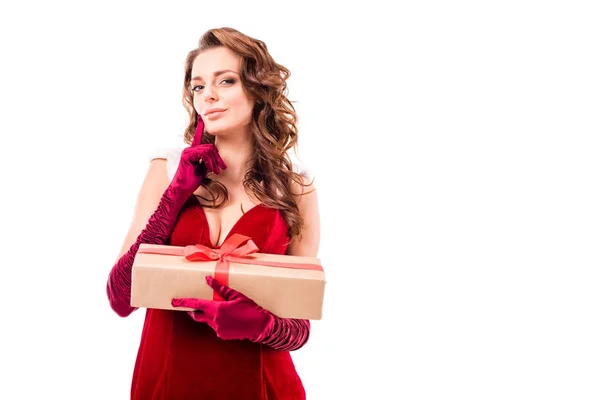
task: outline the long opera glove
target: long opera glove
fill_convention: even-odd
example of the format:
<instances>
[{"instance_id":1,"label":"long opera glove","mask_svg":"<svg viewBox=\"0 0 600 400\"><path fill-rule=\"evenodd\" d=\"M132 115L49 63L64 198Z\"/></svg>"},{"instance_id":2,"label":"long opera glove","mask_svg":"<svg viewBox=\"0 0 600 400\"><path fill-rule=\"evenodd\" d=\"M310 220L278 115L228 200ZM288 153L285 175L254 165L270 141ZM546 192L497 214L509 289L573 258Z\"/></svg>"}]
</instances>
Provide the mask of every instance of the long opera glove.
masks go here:
<instances>
[{"instance_id":1,"label":"long opera glove","mask_svg":"<svg viewBox=\"0 0 600 400\"><path fill-rule=\"evenodd\" d=\"M146 226L138 236L135 242L117 262L110 271L106 287L107 296L111 307L119 316L126 317L137 309L131 306L131 280L132 268L135 256L141 243L154 244L166 244L180 212L186 201L200 185L209 172L217 174L227 167L213 144L201 144L204 127L203 120L199 116L193 143L183 150L177 170L170 184L163 194L157 208L150 218Z\"/></svg>"},{"instance_id":2,"label":"long opera glove","mask_svg":"<svg viewBox=\"0 0 600 400\"><path fill-rule=\"evenodd\" d=\"M211 276L206 276L207 284L225 300L221 301L214 301L192 298L176 298L172 300L172 306L177 307L193 308L188 313L195 321L207 323L216 333L219 338L226 340L248 340L266 345L277 350L293 351L301 348L308 340L310 332L310 324L309 320L278 317L270 312L259 306L252 300L238 291L220 283Z\"/></svg>"}]
</instances>

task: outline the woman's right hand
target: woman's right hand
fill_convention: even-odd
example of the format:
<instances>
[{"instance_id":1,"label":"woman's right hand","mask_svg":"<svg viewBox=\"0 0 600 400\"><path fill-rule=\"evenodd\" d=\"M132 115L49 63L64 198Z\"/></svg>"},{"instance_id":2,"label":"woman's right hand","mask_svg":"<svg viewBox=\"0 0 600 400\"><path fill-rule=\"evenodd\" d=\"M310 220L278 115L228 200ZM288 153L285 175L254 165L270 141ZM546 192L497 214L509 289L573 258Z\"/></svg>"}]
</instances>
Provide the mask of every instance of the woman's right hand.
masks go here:
<instances>
[{"instance_id":1,"label":"woman's right hand","mask_svg":"<svg viewBox=\"0 0 600 400\"><path fill-rule=\"evenodd\" d=\"M201 144L202 139L204 132L204 124L202 118L198 115L198 122L193 141L190 147L186 148L182 151L178 167L171 184L173 188L183 192L187 196L194 192L201 184L208 173L213 173L218 174L227 167L214 144Z\"/></svg>"}]
</instances>

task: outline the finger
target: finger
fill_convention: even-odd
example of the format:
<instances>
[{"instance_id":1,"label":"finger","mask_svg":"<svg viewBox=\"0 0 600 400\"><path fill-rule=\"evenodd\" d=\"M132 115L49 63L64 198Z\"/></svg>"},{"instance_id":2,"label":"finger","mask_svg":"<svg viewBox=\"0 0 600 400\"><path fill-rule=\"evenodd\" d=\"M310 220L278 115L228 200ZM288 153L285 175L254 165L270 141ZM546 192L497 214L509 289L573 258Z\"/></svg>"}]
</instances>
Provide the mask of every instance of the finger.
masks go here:
<instances>
[{"instance_id":1,"label":"finger","mask_svg":"<svg viewBox=\"0 0 600 400\"><path fill-rule=\"evenodd\" d=\"M220 283L215 279L211 276L209 274L206 278L207 284L227 301L246 298L241 293L231 288Z\"/></svg>"},{"instance_id":2,"label":"finger","mask_svg":"<svg viewBox=\"0 0 600 400\"><path fill-rule=\"evenodd\" d=\"M215 151L210 155L211 165L212 170L216 172L214 173L219 173L227 168L227 165L218 153L218 152L215 148Z\"/></svg>"},{"instance_id":3,"label":"finger","mask_svg":"<svg viewBox=\"0 0 600 400\"><path fill-rule=\"evenodd\" d=\"M216 150L215 152L211 154L211 156L212 164L215 170L223 170L227 168L227 166L224 161L220 156Z\"/></svg>"},{"instance_id":4,"label":"finger","mask_svg":"<svg viewBox=\"0 0 600 400\"><path fill-rule=\"evenodd\" d=\"M185 161L191 163L197 163L201 161L201 157L203 154L203 150L201 147L195 146L197 147L193 147L189 146L191 147L185 148L182 152L181 157L181 161Z\"/></svg>"},{"instance_id":5,"label":"finger","mask_svg":"<svg viewBox=\"0 0 600 400\"><path fill-rule=\"evenodd\" d=\"M192 311L187 311L188 315L190 315L194 321L198 322L202 322L210 324L212 324L212 320L209 319L204 313Z\"/></svg>"},{"instance_id":6,"label":"finger","mask_svg":"<svg viewBox=\"0 0 600 400\"><path fill-rule=\"evenodd\" d=\"M203 160L208 170L212 172L215 172L215 168L214 161L209 157L205 157Z\"/></svg>"},{"instance_id":7,"label":"finger","mask_svg":"<svg viewBox=\"0 0 600 400\"><path fill-rule=\"evenodd\" d=\"M204 132L204 123L200 115L198 113L196 129L193 140L191 146L195 146L201 144Z\"/></svg>"},{"instance_id":8,"label":"finger","mask_svg":"<svg viewBox=\"0 0 600 400\"><path fill-rule=\"evenodd\" d=\"M222 169L220 164L219 164L217 159L213 158L211 161L212 171L216 174L220 174Z\"/></svg>"},{"instance_id":9,"label":"finger","mask_svg":"<svg viewBox=\"0 0 600 400\"><path fill-rule=\"evenodd\" d=\"M201 299L193 298L173 298L171 304L174 307L180 307L191 308L195 310L199 310L204 311L208 308L210 301Z\"/></svg>"},{"instance_id":10,"label":"finger","mask_svg":"<svg viewBox=\"0 0 600 400\"><path fill-rule=\"evenodd\" d=\"M227 169L227 165L226 164L219 154L217 154L216 157L217 162L220 168L224 170Z\"/></svg>"},{"instance_id":11,"label":"finger","mask_svg":"<svg viewBox=\"0 0 600 400\"><path fill-rule=\"evenodd\" d=\"M191 163L199 163L197 164L205 163L208 159L207 155L207 150L204 146L191 146L183 150L181 158Z\"/></svg>"}]
</instances>

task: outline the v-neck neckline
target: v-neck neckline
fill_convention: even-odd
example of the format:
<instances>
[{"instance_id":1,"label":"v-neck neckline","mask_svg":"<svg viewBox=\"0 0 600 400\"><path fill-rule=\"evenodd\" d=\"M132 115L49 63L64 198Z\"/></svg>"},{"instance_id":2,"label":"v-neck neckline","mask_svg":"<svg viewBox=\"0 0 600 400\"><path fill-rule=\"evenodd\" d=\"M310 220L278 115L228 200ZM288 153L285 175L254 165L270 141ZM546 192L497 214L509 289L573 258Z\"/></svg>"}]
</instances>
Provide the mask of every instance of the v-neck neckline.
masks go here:
<instances>
[{"instance_id":1,"label":"v-neck neckline","mask_svg":"<svg viewBox=\"0 0 600 400\"><path fill-rule=\"evenodd\" d=\"M225 241L227 241L241 223L243 221L244 217L258 208L263 208L265 207L264 203L260 203L251 208L247 211L236 221L227 234L220 245L213 244L211 238L211 230L206 213L204 207L200 202L196 195L192 195L195 201L203 216L206 232L207 241L210 246L215 249L219 249Z\"/></svg>"}]
</instances>

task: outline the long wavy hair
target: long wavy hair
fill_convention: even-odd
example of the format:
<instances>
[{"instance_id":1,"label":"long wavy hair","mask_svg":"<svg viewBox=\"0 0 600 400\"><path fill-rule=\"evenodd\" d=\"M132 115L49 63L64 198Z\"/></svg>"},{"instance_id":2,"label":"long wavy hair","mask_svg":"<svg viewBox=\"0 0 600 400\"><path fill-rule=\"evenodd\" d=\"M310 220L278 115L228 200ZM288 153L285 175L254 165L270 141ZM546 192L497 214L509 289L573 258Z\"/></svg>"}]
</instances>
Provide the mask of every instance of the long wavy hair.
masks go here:
<instances>
[{"instance_id":1,"label":"long wavy hair","mask_svg":"<svg viewBox=\"0 0 600 400\"><path fill-rule=\"evenodd\" d=\"M189 123L184 133L184 142L191 145L196 128L198 115L193 105L193 93L190 86L193 62L202 51L217 47L225 47L242 57L241 70L241 81L244 89L254 101L251 125L251 130L254 141L254 148L243 183L245 190L255 196L266 206L279 209L288 227L288 235L290 239L300 235L304 222L299 210L292 188L293 182L305 187L302 177L294 171L288 153L290 149L296 150L298 137L297 122L297 115L291 101L287 98L288 90L286 82L290 75L290 71L274 61L263 41L252 38L234 29L228 27L208 30L200 39L197 48L189 52L185 61L185 70L183 86L183 104L189 115ZM211 199L202 198L210 203L206 207L217 208L221 207L229 200L226 187L209 176L202 184L210 194ZM205 132L202 143L214 143L216 137Z\"/></svg>"}]
</instances>

